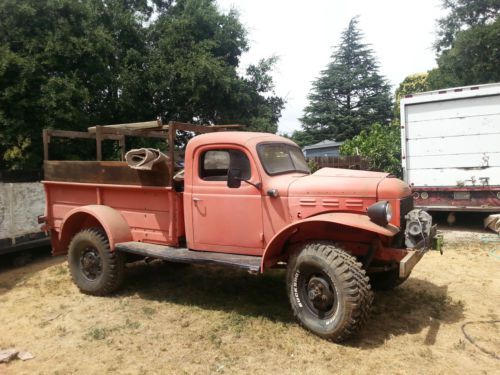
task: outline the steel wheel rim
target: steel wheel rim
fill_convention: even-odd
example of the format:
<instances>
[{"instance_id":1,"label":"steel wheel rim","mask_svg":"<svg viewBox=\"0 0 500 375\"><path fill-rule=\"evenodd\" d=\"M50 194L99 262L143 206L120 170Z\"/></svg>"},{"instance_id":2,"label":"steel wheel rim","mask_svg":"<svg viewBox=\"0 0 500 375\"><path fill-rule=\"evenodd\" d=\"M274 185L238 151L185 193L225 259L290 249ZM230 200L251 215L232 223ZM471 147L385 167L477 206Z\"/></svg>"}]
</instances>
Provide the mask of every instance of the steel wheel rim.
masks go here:
<instances>
[{"instance_id":1,"label":"steel wheel rim","mask_svg":"<svg viewBox=\"0 0 500 375\"><path fill-rule=\"evenodd\" d=\"M330 319L335 313L338 306L338 295L331 279L327 274L317 267L305 265L299 268L299 274L297 282L298 290L300 299L309 312L310 313L320 319Z\"/></svg>"},{"instance_id":2,"label":"steel wheel rim","mask_svg":"<svg viewBox=\"0 0 500 375\"><path fill-rule=\"evenodd\" d=\"M89 281L94 281L100 277L102 273L102 261L98 251L94 247L88 246L82 252L80 259L80 266L83 274Z\"/></svg>"}]
</instances>

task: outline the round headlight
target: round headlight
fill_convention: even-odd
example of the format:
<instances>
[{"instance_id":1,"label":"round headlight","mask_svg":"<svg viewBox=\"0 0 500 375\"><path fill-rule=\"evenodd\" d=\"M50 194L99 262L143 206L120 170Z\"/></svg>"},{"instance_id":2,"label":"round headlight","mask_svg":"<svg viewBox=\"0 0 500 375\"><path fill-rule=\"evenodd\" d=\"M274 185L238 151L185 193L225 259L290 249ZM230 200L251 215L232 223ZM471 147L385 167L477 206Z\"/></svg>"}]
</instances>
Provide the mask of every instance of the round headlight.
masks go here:
<instances>
[{"instance_id":1,"label":"round headlight","mask_svg":"<svg viewBox=\"0 0 500 375\"><path fill-rule=\"evenodd\" d=\"M381 226L385 226L389 223L392 218L392 207L390 203L386 201L381 201L372 205L367 209L367 213L371 221Z\"/></svg>"},{"instance_id":2,"label":"round headlight","mask_svg":"<svg viewBox=\"0 0 500 375\"><path fill-rule=\"evenodd\" d=\"M389 222L391 221L393 216L392 205L389 203L387 203L386 208L386 221Z\"/></svg>"},{"instance_id":3,"label":"round headlight","mask_svg":"<svg viewBox=\"0 0 500 375\"><path fill-rule=\"evenodd\" d=\"M421 198L424 199L424 200L429 198L429 194L428 193L424 191L425 192L421 192Z\"/></svg>"}]
</instances>

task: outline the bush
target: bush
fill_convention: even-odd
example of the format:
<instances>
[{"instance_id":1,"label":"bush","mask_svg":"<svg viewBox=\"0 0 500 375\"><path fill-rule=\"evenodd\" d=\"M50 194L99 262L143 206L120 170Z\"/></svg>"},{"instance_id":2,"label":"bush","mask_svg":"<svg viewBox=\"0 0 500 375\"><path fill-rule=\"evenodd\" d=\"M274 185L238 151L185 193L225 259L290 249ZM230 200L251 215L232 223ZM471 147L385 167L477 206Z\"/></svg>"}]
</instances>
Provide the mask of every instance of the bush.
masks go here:
<instances>
[{"instance_id":1,"label":"bush","mask_svg":"<svg viewBox=\"0 0 500 375\"><path fill-rule=\"evenodd\" d=\"M364 130L358 135L351 139L344 142L340 149L341 155L360 155L368 160L371 170L384 171L396 176L402 177L401 158L401 152L400 129L398 125L389 125L373 124L368 130Z\"/></svg>"}]
</instances>

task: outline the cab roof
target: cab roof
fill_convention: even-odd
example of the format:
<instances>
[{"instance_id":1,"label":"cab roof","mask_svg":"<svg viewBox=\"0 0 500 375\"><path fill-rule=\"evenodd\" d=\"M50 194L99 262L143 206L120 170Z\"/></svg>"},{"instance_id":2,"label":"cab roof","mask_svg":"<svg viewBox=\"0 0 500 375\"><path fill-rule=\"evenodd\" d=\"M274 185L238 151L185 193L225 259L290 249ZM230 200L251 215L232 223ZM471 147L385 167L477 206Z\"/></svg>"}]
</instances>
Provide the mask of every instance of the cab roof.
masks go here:
<instances>
[{"instance_id":1,"label":"cab roof","mask_svg":"<svg viewBox=\"0 0 500 375\"><path fill-rule=\"evenodd\" d=\"M232 144L243 145L247 147L253 146L261 142L278 142L287 143L295 145L294 142L284 137L273 134L260 132L229 131L213 132L196 136L190 140L189 145L195 148L202 145L222 143L225 144Z\"/></svg>"}]
</instances>

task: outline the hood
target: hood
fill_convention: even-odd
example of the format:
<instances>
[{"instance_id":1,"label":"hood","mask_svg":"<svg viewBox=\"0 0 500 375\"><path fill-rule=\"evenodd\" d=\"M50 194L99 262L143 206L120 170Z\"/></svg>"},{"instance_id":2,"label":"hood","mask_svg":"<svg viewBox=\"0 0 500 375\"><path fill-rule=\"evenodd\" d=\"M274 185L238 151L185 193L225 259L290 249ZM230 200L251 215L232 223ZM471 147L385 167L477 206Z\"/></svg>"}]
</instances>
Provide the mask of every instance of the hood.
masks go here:
<instances>
[{"instance_id":1,"label":"hood","mask_svg":"<svg viewBox=\"0 0 500 375\"><path fill-rule=\"evenodd\" d=\"M389 175L388 173L332 168L323 168L312 174L295 179L289 186L288 193L289 197L320 196L335 196L358 197L376 197L379 183Z\"/></svg>"}]
</instances>

